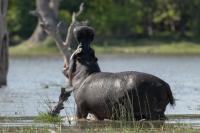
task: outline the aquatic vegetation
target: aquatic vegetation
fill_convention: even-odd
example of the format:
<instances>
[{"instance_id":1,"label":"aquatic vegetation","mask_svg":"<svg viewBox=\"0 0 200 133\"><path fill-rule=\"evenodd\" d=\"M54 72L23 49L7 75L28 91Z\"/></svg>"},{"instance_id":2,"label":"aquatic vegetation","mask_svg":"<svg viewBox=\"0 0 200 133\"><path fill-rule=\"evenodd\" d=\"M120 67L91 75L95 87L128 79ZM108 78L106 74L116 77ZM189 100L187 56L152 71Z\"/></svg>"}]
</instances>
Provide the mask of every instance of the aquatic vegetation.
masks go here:
<instances>
[{"instance_id":1,"label":"aquatic vegetation","mask_svg":"<svg viewBox=\"0 0 200 133\"><path fill-rule=\"evenodd\" d=\"M40 112L36 118L35 117L35 121L38 121L48 123L61 123L62 121L62 117L58 115L57 116L53 116L48 113Z\"/></svg>"},{"instance_id":2,"label":"aquatic vegetation","mask_svg":"<svg viewBox=\"0 0 200 133\"><path fill-rule=\"evenodd\" d=\"M68 124L55 117L53 118L46 113L42 113L35 117L2 117L0 120L0 132L5 133L13 133L17 132L24 133L35 133L35 132L39 133L64 132L69 133L67 132L75 133L73 132L88 133L142 133L196 133L200 132L199 128L200 128L199 124L193 124L194 119L196 118L191 118L191 123L184 123L184 119L179 119L184 117L180 116L173 116L176 117L170 116L170 120L164 123L161 121L139 121L135 122L121 121L115 121L107 120L103 121L81 120L73 120L73 124L71 125ZM189 117L185 116L184 115L185 119L189 119Z\"/></svg>"}]
</instances>

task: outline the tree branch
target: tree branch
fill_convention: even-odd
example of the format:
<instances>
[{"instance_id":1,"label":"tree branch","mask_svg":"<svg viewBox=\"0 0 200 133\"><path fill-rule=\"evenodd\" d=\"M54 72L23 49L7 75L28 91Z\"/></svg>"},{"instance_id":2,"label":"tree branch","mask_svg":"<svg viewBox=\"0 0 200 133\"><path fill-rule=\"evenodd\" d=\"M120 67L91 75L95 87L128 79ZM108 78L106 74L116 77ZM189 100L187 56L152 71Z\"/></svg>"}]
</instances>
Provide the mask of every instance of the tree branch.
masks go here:
<instances>
[{"instance_id":1,"label":"tree branch","mask_svg":"<svg viewBox=\"0 0 200 133\"><path fill-rule=\"evenodd\" d=\"M50 16L42 14L36 10L37 11L33 11L30 13L36 16L40 19L41 23L40 25L42 26L49 36L51 36L55 41L60 51L64 56L64 59L67 66L68 66L69 62L69 58L70 58L72 52L71 50L77 47L78 43L77 45L76 38L75 40L73 33L73 29L77 26L81 26L86 25L89 23L86 21L82 21L80 22L75 19L82 13L84 8L83 7L84 3L81 3L80 8L79 6L79 10L77 13L73 13L72 17L72 21L69 27L68 27L66 39L67 40L63 41L59 33L59 27L61 24L62 23L57 20L59 19L55 17L57 16L52 13L50 8L48 9L53 15Z\"/></svg>"},{"instance_id":2,"label":"tree branch","mask_svg":"<svg viewBox=\"0 0 200 133\"><path fill-rule=\"evenodd\" d=\"M73 29L78 26L81 26L88 25L88 22L87 21L83 21L79 22L75 19L79 16L80 16L83 11L84 7L83 9L84 3L81 3L79 9L79 11L77 13L73 12L72 17L72 21L68 29L66 40L65 39L64 45L71 47L71 48L75 46L72 46L72 43L71 46L69 46L72 41L71 42L72 39L75 40L73 34ZM75 48L77 47L77 44L73 44L76 45Z\"/></svg>"},{"instance_id":3,"label":"tree branch","mask_svg":"<svg viewBox=\"0 0 200 133\"><path fill-rule=\"evenodd\" d=\"M1 7L0 11L1 9L0 14L3 14L1 15L5 17L7 12L8 0L1 0L0 3L0 9Z\"/></svg>"},{"instance_id":4,"label":"tree branch","mask_svg":"<svg viewBox=\"0 0 200 133\"><path fill-rule=\"evenodd\" d=\"M67 32L66 40L64 42L62 39L59 33L59 28L61 24L56 17L56 15L51 12L51 10L52 9L48 9L51 13L53 15L49 16L47 15L49 14L41 14L40 12L36 11L32 12L32 14L36 15L41 21L41 25L47 33L50 36L54 39L59 49L64 56L65 67L68 67L70 58L72 51L72 49L75 49L78 45L78 43L75 38L73 32L74 28L78 26L87 26L89 22L85 21L80 21L80 22L75 19L79 16L80 16L83 11L83 4L82 2L77 13L73 13L72 18L71 24L69 26ZM63 102L67 99L60 98L58 103L50 113L50 114L54 115L59 114L60 110L64 109L63 108ZM64 95L66 98L70 92L62 93L62 89L61 91L61 95Z\"/></svg>"}]
</instances>

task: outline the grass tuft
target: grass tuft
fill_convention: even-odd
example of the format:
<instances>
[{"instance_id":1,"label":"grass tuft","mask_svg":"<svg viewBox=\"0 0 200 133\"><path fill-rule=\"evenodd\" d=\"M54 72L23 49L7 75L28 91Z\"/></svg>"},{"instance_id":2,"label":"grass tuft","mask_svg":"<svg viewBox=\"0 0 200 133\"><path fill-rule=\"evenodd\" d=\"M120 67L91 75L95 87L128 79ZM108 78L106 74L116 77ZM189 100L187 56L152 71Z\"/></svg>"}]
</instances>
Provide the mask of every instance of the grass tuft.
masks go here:
<instances>
[{"instance_id":1,"label":"grass tuft","mask_svg":"<svg viewBox=\"0 0 200 133\"><path fill-rule=\"evenodd\" d=\"M59 116L53 116L47 113L42 112L41 111L35 119L35 121L38 121L48 123L61 123L62 121L62 117L58 115Z\"/></svg>"}]
</instances>

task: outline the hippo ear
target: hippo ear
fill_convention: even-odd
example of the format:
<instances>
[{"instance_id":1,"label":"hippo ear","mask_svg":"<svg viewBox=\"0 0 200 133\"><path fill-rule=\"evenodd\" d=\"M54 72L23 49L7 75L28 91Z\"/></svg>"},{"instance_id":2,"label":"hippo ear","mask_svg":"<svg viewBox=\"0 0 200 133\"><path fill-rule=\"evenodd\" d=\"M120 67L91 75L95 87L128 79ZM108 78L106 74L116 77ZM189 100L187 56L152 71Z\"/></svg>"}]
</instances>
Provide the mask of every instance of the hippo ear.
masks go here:
<instances>
[{"instance_id":1,"label":"hippo ear","mask_svg":"<svg viewBox=\"0 0 200 133\"><path fill-rule=\"evenodd\" d=\"M86 26L79 26L77 27L73 30L74 36L79 43L84 43L88 42L91 43L93 41L94 37L94 29L92 27Z\"/></svg>"}]
</instances>

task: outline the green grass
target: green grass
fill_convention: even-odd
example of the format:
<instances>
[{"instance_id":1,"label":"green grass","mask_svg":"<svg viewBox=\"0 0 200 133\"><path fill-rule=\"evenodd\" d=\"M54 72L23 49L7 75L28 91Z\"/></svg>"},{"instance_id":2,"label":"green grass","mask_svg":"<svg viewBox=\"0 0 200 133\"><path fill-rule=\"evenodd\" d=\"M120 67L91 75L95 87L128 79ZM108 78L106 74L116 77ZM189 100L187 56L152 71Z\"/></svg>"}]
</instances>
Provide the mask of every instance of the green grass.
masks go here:
<instances>
[{"instance_id":1,"label":"green grass","mask_svg":"<svg viewBox=\"0 0 200 133\"><path fill-rule=\"evenodd\" d=\"M39 114L39 116L37 117L2 117L2 119L0 119L0 122L3 123L0 127L0 132L7 133L13 133L17 132L24 133L29 133L36 132L40 133L57 132L66 132L75 133L79 132L88 133L138 133L200 133L199 126L199 125L192 124L174 123L164 123L160 121L143 121L139 122L139 121L135 122L117 121L112 121L108 120L102 121L91 121L83 120L77 121L72 125L68 125L64 124L64 121L60 122L60 117L57 121L57 118L52 118L55 120L52 120L48 114L42 113L44 114ZM34 121L39 117L41 119L39 120ZM20 123L24 123L21 126L20 125L19 127ZM9 126L6 126L6 122L7 124ZM27 124L26 126L26 122L27 120ZM45 123L40 123L43 122Z\"/></svg>"},{"instance_id":2,"label":"green grass","mask_svg":"<svg viewBox=\"0 0 200 133\"><path fill-rule=\"evenodd\" d=\"M88 133L92 133L96 132L101 133L199 133L200 131L198 129L194 129L189 127L188 128L172 127L164 128L166 127L156 128L143 128L137 127L135 128L101 128L87 129L86 132Z\"/></svg>"},{"instance_id":3,"label":"green grass","mask_svg":"<svg viewBox=\"0 0 200 133\"><path fill-rule=\"evenodd\" d=\"M11 56L27 56L27 55L31 56L48 55L52 55L59 54L59 52L58 48L57 48L55 43L50 39L48 39L43 42L44 43L38 44L30 44L30 42L26 41L16 46L11 47L9 48L9 52Z\"/></svg>"},{"instance_id":4,"label":"green grass","mask_svg":"<svg viewBox=\"0 0 200 133\"><path fill-rule=\"evenodd\" d=\"M46 127L9 127L7 128L3 127L5 128L0 128L0 132L5 133L46 133L61 132L61 131L64 133L198 133L200 132L199 129L187 128L178 128L180 127L174 128L111 128L107 127L103 128L95 128L85 129L70 127L72 128L58 128L54 129Z\"/></svg>"},{"instance_id":5,"label":"green grass","mask_svg":"<svg viewBox=\"0 0 200 133\"><path fill-rule=\"evenodd\" d=\"M0 129L0 132L5 133L50 133L63 131L61 132L66 133L199 133L199 130L197 129L187 129L181 128L165 129L166 128L160 129L134 129L118 128L112 129L114 128L107 128L101 129L103 128L86 129L76 129L72 128L64 129L55 129L45 128L37 127L39 128L31 127L16 127L14 128L8 128Z\"/></svg>"},{"instance_id":6,"label":"green grass","mask_svg":"<svg viewBox=\"0 0 200 133\"><path fill-rule=\"evenodd\" d=\"M40 112L36 118L33 120L46 123L61 123L62 121L62 117L60 116L54 116L50 115L47 113Z\"/></svg>"},{"instance_id":7,"label":"green grass","mask_svg":"<svg viewBox=\"0 0 200 133\"><path fill-rule=\"evenodd\" d=\"M184 41L178 41L170 42L160 41L144 40L140 40L142 41L130 42L122 42L117 45L113 45L105 44L103 46L99 45L95 45L94 47L97 52L100 53L117 53L134 54L168 54L166 55L173 54L200 54L200 45L199 43Z\"/></svg>"},{"instance_id":8,"label":"green grass","mask_svg":"<svg viewBox=\"0 0 200 133\"><path fill-rule=\"evenodd\" d=\"M96 132L101 133L199 133L200 131L198 129L186 128L188 129L182 128L163 128L157 129L159 128L148 129L140 128L142 129L138 128L137 129L135 128L136 129L124 128L114 128L116 129L110 128L104 129L100 129L96 128L98 129L89 129L85 131L88 133L92 133Z\"/></svg>"},{"instance_id":9,"label":"green grass","mask_svg":"<svg viewBox=\"0 0 200 133\"><path fill-rule=\"evenodd\" d=\"M171 54L176 55L182 55L184 54L189 55L200 54L200 42L198 41L191 41L185 40L181 41L181 40L176 41L170 40L160 40L144 39L140 39L142 40L128 41L120 41L114 40L116 41L105 42L101 44L94 44L92 45L96 52L96 53L101 54L107 53L109 54L113 54L113 53L117 54L121 53L126 54L162 54L167 55ZM47 39L47 40L40 44L30 44L30 42L25 42L19 45L10 48L10 54L11 56L22 55L52 55L59 54L58 48L57 48L55 43L50 39Z\"/></svg>"},{"instance_id":10,"label":"green grass","mask_svg":"<svg viewBox=\"0 0 200 133\"><path fill-rule=\"evenodd\" d=\"M35 127L3 127L5 128L0 128L0 132L3 133L49 133L49 129L47 128L43 128L39 127L41 128Z\"/></svg>"}]
</instances>

